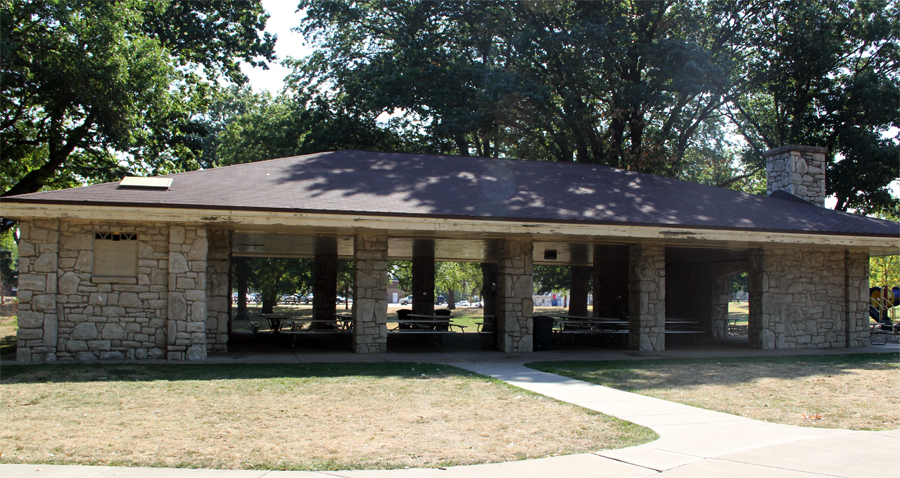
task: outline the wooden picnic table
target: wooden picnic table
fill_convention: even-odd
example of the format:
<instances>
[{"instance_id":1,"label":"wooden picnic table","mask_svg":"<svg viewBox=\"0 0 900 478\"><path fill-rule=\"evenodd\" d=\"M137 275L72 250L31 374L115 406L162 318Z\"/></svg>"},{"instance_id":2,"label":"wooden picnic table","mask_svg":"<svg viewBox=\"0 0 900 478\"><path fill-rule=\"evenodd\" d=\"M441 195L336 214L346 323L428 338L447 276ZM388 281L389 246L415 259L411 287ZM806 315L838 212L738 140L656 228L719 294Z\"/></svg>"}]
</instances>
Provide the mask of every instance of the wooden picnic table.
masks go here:
<instances>
[{"instance_id":1,"label":"wooden picnic table","mask_svg":"<svg viewBox=\"0 0 900 478\"><path fill-rule=\"evenodd\" d=\"M352 331L353 324L353 320L352 316L344 315L335 316L335 319L316 319L309 317L302 317L292 316L288 314L261 314L266 318L275 334L295 334L328 333L347 333ZM285 326L289 329L284 330Z\"/></svg>"},{"instance_id":2,"label":"wooden picnic table","mask_svg":"<svg viewBox=\"0 0 900 478\"><path fill-rule=\"evenodd\" d=\"M462 333L467 326L459 324L452 323L450 316L441 315L407 314L408 319L399 319L395 322L399 325L390 332L397 333L452 333L451 327L458 327ZM403 328L402 325L409 325L409 328Z\"/></svg>"}]
</instances>

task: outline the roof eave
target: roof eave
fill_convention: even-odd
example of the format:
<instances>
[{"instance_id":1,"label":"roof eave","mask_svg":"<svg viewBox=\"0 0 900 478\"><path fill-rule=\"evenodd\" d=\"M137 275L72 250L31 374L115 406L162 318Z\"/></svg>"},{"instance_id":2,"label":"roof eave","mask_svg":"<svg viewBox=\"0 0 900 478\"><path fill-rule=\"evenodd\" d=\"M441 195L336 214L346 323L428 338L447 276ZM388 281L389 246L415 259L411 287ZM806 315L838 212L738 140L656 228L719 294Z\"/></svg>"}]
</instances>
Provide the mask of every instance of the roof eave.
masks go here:
<instances>
[{"instance_id":1,"label":"roof eave","mask_svg":"<svg viewBox=\"0 0 900 478\"><path fill-rule=\"evenodd\" d=\"M900 249L900 237L888 235L864 235L849 233L827 233L667 225L607 223L582 221L554 222L503 218L484 218L390 214L375 214L290 210L274 210L133 205L108 205L40 202L34 201L3 201L3 217L17 219L53 219L62 218L92 220L182 223L201 223L216 226L250 228L257 227L312 228L322 230L380 230L421 234L475 234L498 236L527 235L559 237L564 236L590 236L628 240L646 240L693 243L719 243L749 245L763 245L767 244L819 246L866 249L882 255Z\"/></svg>"}]
</instances>

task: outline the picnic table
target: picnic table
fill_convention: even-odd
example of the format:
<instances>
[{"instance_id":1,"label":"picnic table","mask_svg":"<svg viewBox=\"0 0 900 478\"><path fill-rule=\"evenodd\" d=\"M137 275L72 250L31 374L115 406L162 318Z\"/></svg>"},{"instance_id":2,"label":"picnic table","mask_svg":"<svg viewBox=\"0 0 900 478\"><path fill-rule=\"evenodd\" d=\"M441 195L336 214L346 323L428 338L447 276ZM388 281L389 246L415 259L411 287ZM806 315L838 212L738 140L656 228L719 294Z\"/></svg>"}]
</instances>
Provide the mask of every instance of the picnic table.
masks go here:
<instances>
[{"instance_id":1,"label":"picnic table","mask_svg":"<svg viewBox=\"0 0 900 478\"><path fill-rule=\"evenodd\" d=\"M680 336L689 339L694 339L702 335L706 334L706 329L701 324L699 320L678 318L665 318L665 332L666 336Z\"/></svg>"},{"instance_id":2,"label":"picnic table","mask_svg":"<svg viewBox=\"0 0 900 478\"><path fill-rule=\"evenodd\" d=\"M286 314L271 313L269 314L262 314L268 321L272 330L276 334L291 334L336 333L348 333L352 331L353 324L353 320L352 316L346 315L339 315L332 319L316 319L309 317L299 317Z\"/></svg>"},{"instance_id":3,"label":"picnic table","mask_svg":"<svg viewBox=\"0 0 900 478\"><path fill-rule=\"evenodd\" d=\"M389 332L396 333L429 333L433 334L440 333L452 333L452 327L457 327L462 333L467 326L453 323L449 315L438 315L408 314L406 319L399 319L395 322L399 325Z\"/></svg>"}]
</instances>

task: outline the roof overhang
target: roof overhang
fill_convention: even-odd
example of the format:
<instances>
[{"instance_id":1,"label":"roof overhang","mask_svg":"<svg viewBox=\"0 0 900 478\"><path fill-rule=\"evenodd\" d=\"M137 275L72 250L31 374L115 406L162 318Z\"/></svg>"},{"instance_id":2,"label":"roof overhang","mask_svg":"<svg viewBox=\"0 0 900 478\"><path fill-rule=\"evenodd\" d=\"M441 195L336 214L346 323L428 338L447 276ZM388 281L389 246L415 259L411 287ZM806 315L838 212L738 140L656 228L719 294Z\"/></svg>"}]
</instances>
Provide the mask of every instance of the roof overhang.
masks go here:
<instances>
[{"instance_id":1,"label":"roof overhang","mask_svg":"<svg viewBox=\"0 0 900 478\"><path fill-rule=\"evenodd\" d=\"M110 206L3 201L3 217L17 219L70 219L180 223L198 223L235 230L288 231L300 228L309 233L353 234L364 230L377 231L414 237L463 237L468 236L489 237L531 236L540 241L566 241L614 242L657 241L673 244L739 247L781 246L788 247L807 246L867 250L873 255L900 254L900 237L867 236L770 231L709 229L660 225L640 225L542 222L496 219L387 215L368 215L339 213L211 209L114 205Z\"/></svg>"}]
</instances>

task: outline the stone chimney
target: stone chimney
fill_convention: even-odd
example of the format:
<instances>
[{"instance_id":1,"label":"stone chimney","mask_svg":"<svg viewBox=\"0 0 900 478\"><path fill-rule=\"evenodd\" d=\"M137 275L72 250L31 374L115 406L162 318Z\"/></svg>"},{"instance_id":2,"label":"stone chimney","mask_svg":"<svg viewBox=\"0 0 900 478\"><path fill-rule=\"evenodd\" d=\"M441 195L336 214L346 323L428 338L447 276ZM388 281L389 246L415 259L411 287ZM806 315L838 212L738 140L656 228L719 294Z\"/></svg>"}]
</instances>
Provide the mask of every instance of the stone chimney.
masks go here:
<instances>
[{"instance_id":1,"label":"stone chimney","mask_svg":"<svg viewBox=\"0 0 900 478\"><path fill-rule=\"evenodd\" d=\"M825 193L825 156L828 148L822 147L795 145L786 145L762 153L766 160L767 184L767 195L771 195L774 191L782 190L817 206L824 207Z\"/></svg>"}]
</instances>

